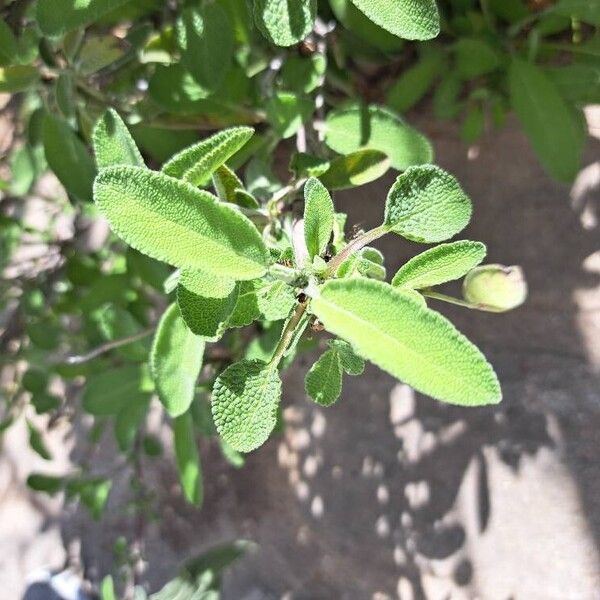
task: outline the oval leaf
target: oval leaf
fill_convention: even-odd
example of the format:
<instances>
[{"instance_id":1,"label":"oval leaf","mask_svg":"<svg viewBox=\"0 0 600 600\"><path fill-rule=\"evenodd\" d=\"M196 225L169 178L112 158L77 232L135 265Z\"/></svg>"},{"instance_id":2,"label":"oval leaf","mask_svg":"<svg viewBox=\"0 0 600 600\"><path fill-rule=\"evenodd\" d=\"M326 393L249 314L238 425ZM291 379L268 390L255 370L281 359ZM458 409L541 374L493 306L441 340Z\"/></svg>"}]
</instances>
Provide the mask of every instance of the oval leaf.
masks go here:
<instances>
[{"instance_id":1,"label":"oval leaf","mask_svg":"<svg viewBox=\"0 0 600 600\"><path fill-rule=\"evenodd\" d=\"M328 114L326 122L325 143L333 150L341 154L349 154L363 148L369 148L381 151L389 157L391 166L398 170L403 170L412 165L427 163L433 161L433 149L427 138L404 122L399 116L388 110L374 105L367 107L356 105L352 105L346 108L333 111Z\"/></svg>"},{"instance_id":2,"label":"oval leaf","mask_svg":"<svg viewBox=\"0 0 600 600\"><path fill-rule=\"evenodd\" d=\"M96 179L94 187L95 201L115 232L134 248L152 257L176 266L202 270L222 276L241 280L259 277L265 272L269 254L259 233L248 219L235 210L221 203L212 195L163 174L136 167L116 166L102 170Z\"/></svg>"},{"instance_id":3,"label":"oval leaf","mask_svg":"<svg viewBox=\"0 0 600 600\"><path fill-rule=\"evenodd\" d=\"M312 300L311 309L328 330L348 341L357 353L421 392L448 403L466 406L473 406L496 403L501 399L500 387L495 373L480 351L439 314L422 306L416 301L385 283L364 279L332 280L322 287L319 295Z\"/></svg>"},{"instance_id":4,"label":"oval leaf","mask_svg":"<svg viewBox=\"0 0 600 600\"><path fill-rule=\"evenodd\" d=\"M201 462L194 434L194 424L191 414L188 412L176 418L173 422L173 430L175 454L181 484L184 495L189 502L197 506L202 505L203 495L203 486Z\"/></svg>"},{"instance_id":5,"label":"oval leaf","mask_svg":"<svg viewBox=\"0 0 600 600\"><path fill-rule=\"evenodd\" d=\"M162 168L162 172L172 177L183 179L195 185L205 185L214 171L223 164L249 141L255 131L249 127L236 127L224 130L190 147L183 150L171 158Z\"/></svg>"},{"instance_id":6,"label":"oval leaf","mask_svg":"<svg viewBox=\"0 0 600 600\"><path fill-rule=\"evenodd\" d=\"M281 381L277 369L259 360L242 360L228 367L217 379L214 386L212 400L212 412L215 424L219 433L232 448L241 452L249 452L259 447L267 440L277 421L277 410L281 396Z\"/></svg>"},{"instance_id":7,"label":"oval leaf","mask_svg":"<svg viewBox=\"0 0 600 600\"><path fill-rule=\"evenodd\" d=\"M254 0L254 16L257 27L269 41L276 45L286 47L300 42L311 32L316 15L317 0L295 0L291 2L287 0Z\"/></svg>"},{"instance_id":8,"label":"oval leaf","mask_svg":"<svg viewBox=\"0 0 600 600\"><path fill-rule=\"evenodd\" d=\"M511 62L509 73L509 83L511 103L535 151L548 173L561 181L571 182L580 170L585 136L582 125L573 108L569 107L553 83L538 66L516 59Z\"/></svg>"},{"instance_id":9,"label":"oval leaf","mask_svg":"<svg viewBox=\"0 0 600 600\"><path fill-rule=\"evenodd\" d=\"M435 0L352 0L353 4L371 20L382 28L399 37L412 40L427 40L436 37L440 31L440 18Z\"/></svg>"},{"instance_id":10,"label":"oval leaf","mask_svg":"<svg viewBox=\"0 0 600 600\"><path fill-rule=\"evenodd\" d=\"M176 304L172 304L163 314L156 331L150 356L150 366L153 378L155 382L159 397L169 415L173 417L181 415L186 412L194 398L196 382L202 366L205 345L204 340L190 331L185 324L180 314Z\"/></svg>"},{"instance_id":11,"label":"oval leaf","mask_svg":"<svg viewBox=\"0 0 600 600\"><path fill-rule=\"evenodd\" d=\"M462 230L469 222L472 210L471 201L462 189L455 177L433 164L408 168L395 182L388 193L385 210L384 224L389 230L415 242L430 243L439 242L450 238Z\"/></svg>"},{"instance_id":12,"label":"oval leaf","mask_svg":"<svg viewBox=\"0 0 600 600\"><path fill-rule=\"evenodd\" d=\"M141 167L145 166L143 159L125 124L114 109L108 109L98 121L93 132L93 143L98 169L114 165L131 165Z\"/></svg>"},{"instance_id":13,"label":"oval leaf","mask_svg":"<svg viewBox=\"0 0 600 600\"><path fill-rule=\"evenodd\" d=\"M415 289L422 289L458 279L465 275L472 269L482 262L486 254L486 248L483 243L471 241L458 241L453 243L441 244L416 256L403 265L398 271L391 282L393 286L404 287Z\"/></svg>"},{"instance_id":14,"label":"oval leaf","mask_svg":"<svg viewBox=\"0 0 600 600\"><path fill-rule=\"evenodd\" d=\"M128 366L118 368L105 372L92 375L88 377L82 398L83 409L90 414L100 416L115 415L129 403L143 394L141 390L141 374L139 366Z\"/></svg>"},{"instance_id":15,"label":"oval leaf","mask_svg":"<svg viewBox=\"0 0 600 600\"><path fill-rule=\"evenodd\" d=\"M380 151L371 149L363 149L338 158L332 161L329 169L320 178L321 182L328 188L334 190L339 190L367 184L381 177L388 170L390 163L386 154Z\"/></svg>"},{"instance_id":16,"label":"oval leaf","mask_svg":"<svg viewBox=\"0 0 600 600\"><path fill-rule=\"evenodd\" d=\"M305 202L304 217L304 235L306 246L310 259L323 253L330 239L333 228L334 214L335 210L330 194L324 186L318 179L310 178L306 183L304 189Z\"/></svg>"},{"instance_id":17,"label":"oval leaf","mask_svg":"<svg viewBox=\"0 0 600 600\"><path fill-rule=\"evenodd\" d=\"M321 356L313 365L307 374L305 380L305 390L309 397L322 406L330 406L338 400L342 390L342 371L339 354L335 350L331 349L321 355Z\"/></svg>"}]
</instances>

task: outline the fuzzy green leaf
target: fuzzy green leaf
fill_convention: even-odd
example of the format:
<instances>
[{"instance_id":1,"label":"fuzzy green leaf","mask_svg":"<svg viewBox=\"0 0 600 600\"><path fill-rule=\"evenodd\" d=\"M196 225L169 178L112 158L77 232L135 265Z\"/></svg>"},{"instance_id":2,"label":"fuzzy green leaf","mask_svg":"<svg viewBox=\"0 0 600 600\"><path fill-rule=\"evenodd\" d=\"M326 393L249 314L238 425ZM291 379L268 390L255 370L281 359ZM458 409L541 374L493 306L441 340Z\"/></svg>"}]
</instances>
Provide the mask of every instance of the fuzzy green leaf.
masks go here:
<instances>
[{"instance_id":1,"label":"fuzzy green leaf","mask_svg":"<svg viewBox=\"0 0 600 600\"><path fill-rule=\"evenodd\" d=\"M263 319L269 321L275 321L284 319L288 316L296 302L296 298L293 288L280 280L266 282L259 280L247 282L242 282L234 311L228 323L228 327L241 327L246 326L258 319Z\"/></svg>"},{"instance_id":2,"label":"fuzzy green leaf","mask_svg":"<svg viewBox=\"0 0 600 600\"><path fill-rule=\"evenodd\" d=\"M482 262L486 254L486 246L480 242L466 241L458 241L453 243L441 244L416 256L403 265L398 271L392 280L392 286L405 287L415 289L420 289L434 286L461 278L472 269Z\"/></svg>"},{"instance_id":3,"label":"fuzzy green leaf","mask_svg":"<svg viewBox=\"0 0 600 600\"><path fill-rule=\"evenodd\" d=\"M585 134L582 125L575 112L560 95L555 85L540 68L533 64L514 58L509 69L509 83L511 103L535 151L548 173L561 181L571 182L580 170Z\"/></svg>"},{"instance_id":4,"label":"fuzzy green leaf","mask_svg":"<svg viewBox=\"0 0 600 600\"><path fill-rule=\"evenodd\" d=\"M93 143L98 169L114 165L130 165L144 167L144 161L138 149L125 124L114 109L108 109L98 121L93 132Z\"/></svg>"},{"instance_id":5,"label":"fuzzy green leaf","mask_svg":"<svg viewBox=\"0 0 600 600\"><path fill-rule=\"evenodd\" d=\"M249 452L257 448L267 440L276 423L277 411L281 396L281 381L277 369L260 361L242 360L232 365L219 375L214 385L212 403L212 412L215 424L219 433L232 448L241 452Z\"/></svg>"},{"instance_id":6,"label":"fuzzy green leaf","mask_svg":"<svg viewBox=\"0 0 600 600\"><path fill-rule=\"evenodd\" d=\"M362 185L369 183L384 175L390 166L390 162L386 154L380 151L371 149L363 149L344 156L339 157L331 162L330 168L320 178L321 182L329 189L336 190L344 189Z\"/></svg>"},{"instance_id":7,"label":"fuzzy green leaf","mask_svg":"<svg viewBox=\"0 0 600 600\"><path fill-rule=\"evenodd\" d=\"M466 227L469 222L472 210L471 201L462 189L455 177L433 164L408 168L395 182L388 193L385 210L384 224L389 230L415 242L433 243L449 239Z\"/></svg>"},{"instance_id":8,"label":"fuzzy green leaf","mask_svg":"<svg viewBox=\"0 0 600 600\"><path fill-rule=\"evenodd\" d=\"M328 114L326 122L325 143L333 150L341 154L349 154L363 148L369 148L381 151L389 157L391 166L398 170L403 170L412 165L427 163L433 161L433 149L427 138L404 122L398 115L382 107L373 105L365 107L354 104L348 107L332 111Z\"/></svg>"},{"instance_id":9,"label":"fuzzy green leaf","mask_svg":"<svg viewBox=\"0 0 600 600\"><path fill-rule=\"evenodd\" d=\"M163 165L162 172L172 177L183 179L195 185L201 186L206 184L214 171L244 146L254 133L253 129L249 127L236 127L223 130L180 152Z\"/></svg>"},{"instance_id":10,"label":"fuzzy green leaf","mask_svg":"<svg viewBox=\"0 0 600 600\"><path fill-rule=\"evenodd\" d=\"M242 280L259 277L265 272L268 259L268 253L260 234L251 222L237 211L221 203L212 195L166 175L141 168L126 166L104 168L96 179L94 187L95 201L115 232L134 248L152 257L175 266L207 271L218 275Z\"/></svg>"},{"instance_id":11,"label":"fuzzy green leaf","mask_svg":"<svg viewBox=\"0 0 600 600\"><path fill-rule=\"evenodd\" d=\"M317 0L295 0L291 2L287 0L254 0L254 17L257 27L269 41L276 45L286 47L300 42L311 32L316 15Z\"/></svg>"},{"instance_id":12,"label":"fuzzy green leaf","mask_svg":"<svg viewBox=\"0 0 600 600\"><path fill-rule=\"evenodd\" d=\"M436 37L440 31L440 19L435 0L352 0L353 4L371 20L382 28L399 37L412 40L427 40Z\"/></svg>"},{"instance_id":13,"label":"fuzzy green leaf","mask_svg":"<svg viewBox=\"0 0 600 600\"><path fill-rule=\"evenodd\" d=\"M305 379L305 388L306 392L314 401L323 406L330 406L338 400L342 390L342 371L339 353L332 348L323 353L320 358L316 361L308 372Z\"/></svg>"},{"instance_id":14,"label":"fuzzy green leaf","mask_svg":"<svg viewBox=\"0 0 600 600\"><path fill-rule=\"evenodd\" d=\"M235 281L221 278L204 272L186 269L182 271L177 289L177 302L182 316L189 329L195 334L211 340L221 336L236 304L239 291Z\"/></svg>"},{"instance_id":15,"label":"fuzzy green leaf","mask_svg":"<svg viewBox=\"0 0 600 600\"><path fill-rule=\"evenodd\" d=\"M232 57L234 48L234 34L228 14L218 2L211 2L185 9L177 23L177 38L181 53L181 62L189 71L200 85L207 90L214 91L221 85L231 66Z\"/></svg>"},{"instance_id":16,"label":"fuzzy green leaf","mask_svg":"<svg viewBox=\"0 0 600 600\"><path fill-rule=\"evenodd\" d=\"M266 107L267 119L279 136L285 139L294 135L311 114L314 107L310 97L303 94L297 94L290 92L277 92L268 102Z\"/></svg>"},{"instance_id":17,"label":"fuzzy green leaf","mask_svg":"<svg viewBox=\"0 0 600 600\"><path fill-rule=\"evenodd\" d=\"M175 454L181 485L185 496L188 501L197 506L201 506L203 499L203 486L201 462L194 434L194 424L190 413L188 412L174 419L173 424L173 430Z\"/></svg>"},{"instance_id":18,"label":"fuzzy green leaf","mask_svg":"<svg viewBox=\"0 0 600 600\"><path fill-rule=\"evenodd\" d=\"M99 416L115 415L126 405L143 395L141 381L142 376L139 366L127 366L115 368L108 371L95 374L88 377L82 398L83 409L90 414Z\"/></svg>"},{"instance_id":19,"label":"fuzzy green leaf","mask_svg":"<svg viewBox=\"0 0 600 600\"><path fill-rule=\"evenodd\" d=\"M338 353L341 365L345 372L350 375L359 375L363 373L365 366L364 360L354 352L351 345L344 341L337 339L329 340L329 346Z\"/></svg>"},{"instance_id":20,"label":"fuzzy green leaf","mask_svg":"<svg viewBox=\"0 0 600 600\"><path fill-rule=\"evenodd\" d=\"M323 54L315 53L309 56L291 55L287 58L282 68L280 75L281 84L283 88L299 93L310 93L319 85L326 69L326 59Z\"/></svg>"},{"instance_id":21,"label":"fuzzy green leaf","mask_svg":"<svg viewBox=\"0 0 600 600\"><path fill-rule=\"evenodd\" d=\"M522 269L517 266L506 266L495 264L478 266L468 273L463 284L463 293L466 300L478 308L495 312L504 312L515 308L523 304L527 296L527 284Z\"/></svg>"},{"instance_id":22,"label":"fuzzy green leaf","mask_svg":"<svg viewBox=\"0 0 600 600\"><path fill-rule=\"evenodd\" d=\"M494 371L479 350L453 327L450 322L439 314L426 308L387 284L367 279L330 280L312 300L311 309L327 329L351 343L357 353L421 392L448 403L466 406L473 406L496 403L501 399L500 387Z\"/></svg>"},{"instance_id":23,"label":"fuzzy green leaf","mask_svg":"<svg viewBox=\"0 0 600 600\"><path fill-rule=\"evenodd\" d=\"M215 170L212 176L213 185L217 196L222 201L234 203L235 201L235 194L236 190L244 189L243 183L235 173L224 164Z\"/></svg>"},{"instance_id":24,"label":"fuzzy green leaf","mask_svg":"<svg viewBox=\"0 0 600 600\"><path fill-rule=\"evenodd\" d=\"M77 136L66 122L61 119L46 113L43 123L43 142L46 158L49 165L69 194L81 201L92 201L92 186L96 170L92 159L83 143Z\"/></svg>"},{"instance_id":25,"label":"fuzzy green leaf","mask_svg":"<svg viewBox=\"0 0 600 600\"><path fill-rule=\"evenodd\" d=\"M186 412L194 398L196 382L202 366L205 343L203 339L190 331L183 320L176 304L172 304L163 314L156 331L150 356L150 367L160 400L170 416L176 417Z\"/></svg>"},{"instance_id":26,"label":"fuzzy green leaf","mask_svg":"<svg viewBox=\"0 0 600 600\"><path fill-rule=\"evenodd\" d=\"M93 22L113 10L125 4L128 0L42 0L37 3L36 20L41 30L45 35L56 37L69 31Z\"/></svg>"},{"instance_id":27,"label":"fuzzy green leaf","mask_svg":"<svg viewBox=\"0 0 600 600\"><path fill-rule=\"evenodd\" d=\"M333 228L334 214L335 211L332 199L328 191L318 179L310 178L306 183L304 189L305 204L304 213L304 235L306 246L310 259L323 253L330 239Z\"/></svg>"},{"instance_id":28,"label":"fuzzy green leaf","mask_svg":"<svg viewBox=\"0 0 600 600\"><path fill-rule=\"evenodd\" d=\"M474 79L493 71L501 65L501 61L495 49L486 42L476 38L461 38L455 43L454 48L456 67L456 72L458 76L464 79Z\"/></svg>"}]
</instances>

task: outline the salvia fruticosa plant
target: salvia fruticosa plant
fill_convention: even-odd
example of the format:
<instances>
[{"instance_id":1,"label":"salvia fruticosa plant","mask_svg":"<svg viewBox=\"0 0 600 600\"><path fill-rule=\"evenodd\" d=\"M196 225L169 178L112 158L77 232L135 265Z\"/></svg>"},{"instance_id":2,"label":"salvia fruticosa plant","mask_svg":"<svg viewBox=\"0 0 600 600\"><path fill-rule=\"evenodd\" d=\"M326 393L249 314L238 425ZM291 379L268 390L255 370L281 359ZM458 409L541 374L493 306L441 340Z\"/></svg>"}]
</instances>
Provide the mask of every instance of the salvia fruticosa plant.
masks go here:
<instances>
[{"instance_id":1,"label":"salvia fruticosa plant","mask_svg":"<svg viewBox=\"0 0 600 600\"><path fill-rule=\"evenodd\" d=\"M600 10L598 1L450 0L176 0L6 0L0 3L0 93L13 94L4 110L15 116L17 141L1 174L0 266L7 272L0 295L2 364L20 364L3 390L3 430L26 418L32 449L44 458L52 458L31 411L48 416L48 427L82 412L93 417L88 444L96 446L109 426L132 474L133 506L146 511L151 499L140 478L141 459L160 455L161 445L146 425L152 397L158 397L171 420L176 458L186 499L200 505L203 493L197 438L217 436L225 457L237 467L281 425L282 372L302 349L323 351L306 376L306 395L324 407L341 397L343 378L361 374L366 360L439 401L466 406L492 405L502 398L498 379L480 351L434 309L443 301L497 313L522 304L527 291L520 268L484 263L487 248L481 242L455 239L471 219L471 201L453 175L435 166L432 143L402 116L422 101L438 119L458 119L463 137L470 144L514 110L546 170L565 182L577 174L585 135L581 108L599 97L598 63ZM32 489L79 499L99 518L109 497L112 477L81 469L63 478L35 472L27 481ZM372 199L382 223L370 231L353 231L334 192L374 182L391 170L398 176L385 197ZM45 198L51 222L42 231L20 221L19 203L37 190L46 170L54 172L69 198ZM385 235L414 241L415 256L396 272L387 274L382 253L372 244ZM16 249L33 241L50 246L44 261L18 269L11 261ZM102 216L115 234L100 245L84 241ZM73 239L57 238L54 222L69 217ZM463 297L450 296L438 286L463 278Z\"/></svg>"}]
</instances>

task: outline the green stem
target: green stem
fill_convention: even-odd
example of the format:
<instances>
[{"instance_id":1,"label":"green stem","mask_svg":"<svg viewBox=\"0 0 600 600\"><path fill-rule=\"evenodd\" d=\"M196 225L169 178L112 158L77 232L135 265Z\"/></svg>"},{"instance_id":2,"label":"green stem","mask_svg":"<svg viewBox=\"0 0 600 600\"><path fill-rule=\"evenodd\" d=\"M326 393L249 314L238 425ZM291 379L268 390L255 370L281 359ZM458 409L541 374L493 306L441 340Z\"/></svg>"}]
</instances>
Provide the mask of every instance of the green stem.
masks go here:
<instances>
[{"instance_id":1,"label":"green stem","mask_svg":"<svg viewBox=\"0 0 600 600\"><path fill-rule=\"evenodd\" d=\"M307 299L298 303L292 315L289 319L282 334L279 342L269 363L270 368L277 368L286 351L295 337L295 331L302 319L308 307L309 300Z\"/></svg>"},{"instance_id":2,"label":"green stem","mask_svg":"<svg viewBox=\"0 0 600 600\"><path fill-rule=\"evenodd\" d=\"M365 246L389 232L387 225L382 225L359 236L347 244L328 264L328 268L325 272L325 277L333 277L342 263L351 255Z\"/></svg>"},{"instance_id":3,"label":"green stem","mask_svg":"<svg viewBox=\"0 0 600 600\"><path fill-rule=\"evenodd\" d=\"M505 312L485 304L474 304L458 298L437 292L426 290L419 290L422 295L429 298L435 299L459 306L473 310L479 310L489 312Z\"/></svg>"}]
</instances>

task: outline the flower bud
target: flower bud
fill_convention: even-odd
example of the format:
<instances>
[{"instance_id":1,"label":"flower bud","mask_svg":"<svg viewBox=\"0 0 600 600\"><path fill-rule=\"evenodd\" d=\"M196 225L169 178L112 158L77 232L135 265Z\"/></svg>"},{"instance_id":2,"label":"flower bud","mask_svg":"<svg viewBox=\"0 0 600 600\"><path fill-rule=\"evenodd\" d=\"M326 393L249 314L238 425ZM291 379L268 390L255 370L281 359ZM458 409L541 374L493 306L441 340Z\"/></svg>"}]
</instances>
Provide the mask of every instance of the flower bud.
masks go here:
<instances>
[{"instance_id":1,"label":"flower bud","mask_svg":"<svg viewBox=\"0 0 600 600\"><path fill-rule=\"evenodd\" d=\"M496 312L504 312L517 307L523 303L527 296L527 284L521 266L505 266L497 264L478 266L471 270L465 277L463 287L463 293L465 300L481 309Z\"/></svg>"}]
</instances>

